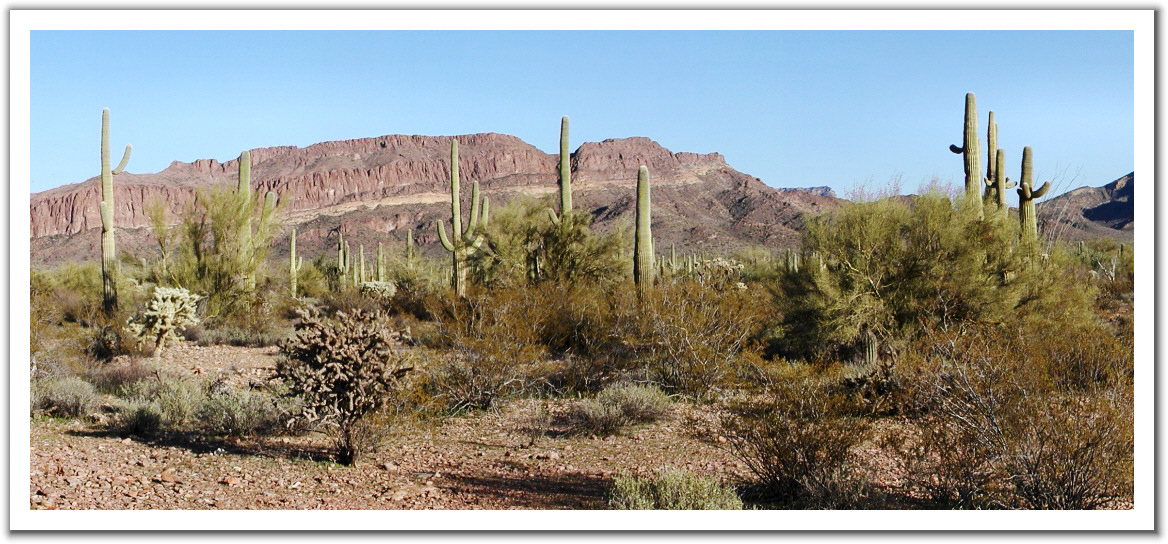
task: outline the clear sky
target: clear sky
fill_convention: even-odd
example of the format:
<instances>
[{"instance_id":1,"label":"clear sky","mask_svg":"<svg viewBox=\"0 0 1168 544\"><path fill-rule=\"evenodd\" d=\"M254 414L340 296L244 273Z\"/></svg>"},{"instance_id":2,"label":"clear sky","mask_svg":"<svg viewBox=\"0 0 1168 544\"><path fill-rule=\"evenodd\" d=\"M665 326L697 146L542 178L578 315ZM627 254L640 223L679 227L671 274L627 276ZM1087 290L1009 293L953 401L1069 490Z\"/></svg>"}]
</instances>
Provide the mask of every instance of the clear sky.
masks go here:
<instances>
[{"instance_id":1,"label":"clear sky","mask_svg":"<svg viewBox=\"0 0 1168 544\"><path fill-rule=\"evenodd\" d=\"M947 148L960 143L965 92L976 92L983 140L988 110L994 110L1011 177L1017 179L1023 145L1034 147L1036 177L1061 181L1061 190L1107 183L1133 170L1133 33L1129 31L124 31L35 31L31 38L31 192L82 181L97 174L101 108L111 108L113 162L127 143L135 145L128 172L158 172L175 160L233 159L246 149L398 134L449 135L488 132L512 134L547 152L557 151L560 116L571 116L571 147L608 138L648 136L674 152L722 153L731 166L776 187L829 185L844 197L857 183L881 187L897 176L906 194L932 178L962 184L962 159Z\"/></svg>"}]
</instances>

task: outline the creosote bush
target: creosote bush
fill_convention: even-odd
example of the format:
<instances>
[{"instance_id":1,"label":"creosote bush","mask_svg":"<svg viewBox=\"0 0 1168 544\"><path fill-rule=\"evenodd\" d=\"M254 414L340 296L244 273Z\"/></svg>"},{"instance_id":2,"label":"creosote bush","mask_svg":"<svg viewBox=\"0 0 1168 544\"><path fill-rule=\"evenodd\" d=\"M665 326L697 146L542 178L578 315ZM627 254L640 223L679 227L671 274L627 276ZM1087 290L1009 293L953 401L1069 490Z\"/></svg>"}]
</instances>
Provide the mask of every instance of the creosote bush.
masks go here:
<instances>
[{"instance_id":1,"label":"creosote bush","mask_svg":"<svg viewBox=\"0 0 1168 544\"><path fill-rule=\"evenodd\" d=\"M740 510L744 507L742 502L732 489L725 486L712 477L702 476L676 469L664 469L647 478L641 478L625 475L614 478L614 486L610 494L609 503L610 508L618 510Z\"/></svg>"},{"instance_id":2,"label":"creosote bush","mask_svg":"<svg viewBox=\"0 0 1168 544\"><path fill-rule=\"evenodd\" d=\"M779 382L764 395L731 403L731 414L723 418L721 425L732 453L741 460L757 478L756 493L761 501L796 508L855 508L865 494L865 483L855 476L852 448L869 437L871 424L868 420L850 416L846 398L831 393L830 382L807 368L793 368L787 380Z\"/></svg>"},{"instance_id":3,"label":"creosote bush","mask_svg":"<svg viewBox=\"0 0 1168 544\"><path fill-rule=\"evenodd\" d=\"M398 379L413 368L406 365L406 356L394 348L399 344L398 334L388 328L386 314L355 311L350 314L338 312L335 320L326 320L315 311L303 312L294 336L281 343L280 348L284 358L278 363L277 374L287 385L288 394L301 396L304 404L300 417L327 426L336 432L339 462L350 465L359 457L360 419L384 406Z\"/></svg>"}]
</instances>

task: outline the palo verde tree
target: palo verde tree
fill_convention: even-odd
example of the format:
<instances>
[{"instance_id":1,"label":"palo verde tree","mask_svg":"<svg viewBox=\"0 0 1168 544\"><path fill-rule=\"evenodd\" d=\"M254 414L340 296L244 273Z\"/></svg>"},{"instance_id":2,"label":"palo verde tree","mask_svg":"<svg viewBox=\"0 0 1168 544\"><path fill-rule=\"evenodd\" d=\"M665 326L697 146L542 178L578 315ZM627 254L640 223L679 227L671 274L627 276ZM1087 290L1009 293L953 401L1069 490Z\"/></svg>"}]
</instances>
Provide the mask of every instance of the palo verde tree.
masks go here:
<instances>
[{"instance_id":1,"label":"palo verde tree","mask_svg":"<svg viewBox=\"0 0 1168 544\"><path fill-rule=\"evenodd\" d=\"M174 274L178 284L207 297L206 316L210 318L232 316L250 305L256 286L257 273L267 257L276 226L277 200L275 193L267 192L261 206L252 198L250 184L250 154L245 150L238 159L240 181L234 192L223 186L212 187L210 191L200 191L187 210L182 227L182 243Z\"/></svg>"}]
</instances>

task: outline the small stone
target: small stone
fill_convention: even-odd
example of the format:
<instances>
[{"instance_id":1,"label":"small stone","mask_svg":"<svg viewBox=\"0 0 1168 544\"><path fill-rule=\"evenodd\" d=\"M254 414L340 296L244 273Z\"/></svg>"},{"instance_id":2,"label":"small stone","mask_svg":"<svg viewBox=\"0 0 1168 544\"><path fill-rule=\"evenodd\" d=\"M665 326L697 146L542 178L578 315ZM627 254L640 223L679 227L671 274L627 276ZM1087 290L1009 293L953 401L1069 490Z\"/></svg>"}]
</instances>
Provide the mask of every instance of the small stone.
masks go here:
<instances>
[{"instance_id":1,"label":"small stone","mask_svg":"<svg viewBox=\"0 0 1168 544\"><path fill-rule=\"evenodd\" d=\"M717 435L716 441L721 444L726 443L728 439L724 436L719 435L718 437Z\"/></svg>"},{"instance_id":2,"label":"small stone","mask_svg":"<svg viewBox=\"0 0 1168 544\"><path fill-rule=\"evenodd\" d=\"M235 476L229 476L222 479L219 483L233 487L240 485L243 483L241 479ZM294 483L293 486L297 486Z\"/></svg>"},{"instance_id":3,"label":"small stone","mask_svg":"<svg viewBox=\"0 0 1168 544\"><path fill-rule=\"evenodd\" d=\"M133 442L130 438L126 438L121 441L124 444L132 444Z\"/></svg>"},{"instance_id":4,"label":"small stone","mask_svg":"<svg viewBox=\"0 0 1168 544\"><path fill-rule=\"evenodd\" d=\"M571 445L567 445L563 448L565 452L572 451L572 447Z\"/></svg>"}]
</instances>

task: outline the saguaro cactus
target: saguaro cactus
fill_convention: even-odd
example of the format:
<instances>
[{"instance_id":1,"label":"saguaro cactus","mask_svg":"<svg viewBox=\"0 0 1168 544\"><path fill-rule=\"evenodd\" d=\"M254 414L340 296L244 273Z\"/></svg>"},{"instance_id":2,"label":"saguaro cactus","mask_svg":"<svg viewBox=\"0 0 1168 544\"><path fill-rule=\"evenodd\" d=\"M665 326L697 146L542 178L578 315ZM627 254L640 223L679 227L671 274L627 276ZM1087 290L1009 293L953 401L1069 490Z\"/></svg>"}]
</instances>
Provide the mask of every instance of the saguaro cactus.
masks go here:
<instances>
[{"instance_id":1,"label":"saguaro cactus","mask_svg":"<svg viewBox=\"0 0 1168 544\"><path fill-rule=\"evenodd\" d=\"M415 243L414 245L413 229L407 229L406 250L406 264L408 269L412 270L415 268L416 254Z\"/></svg>"},{"instance_id":2,"label":"saguaro cactus","mask_svg":"<svg viewBox=\"0 0 1168 544\"><path fill-rule=\"evenodd\" d=\"M103 311L110 316L116 311L118 306L116 285L117 275L117 267L114 230L114 201L113 176L122 172L128 161L133 147L127 143L122 160L112 171L110 167L109 126L109 108L104 108L102 114L101 141L100 145L102 202L98 205L102 224L101 238L103 293Z\"/></svg>"},{"instance_id":3,"label":"saguaro cactus","mask_svg":"<svg viewBox=\"0 0 1168 544\"><path fill-rule=\"evenodd\" d=\"M344 290L347 278L347 265L346 244L344 240L343 233L338 233L338 254L337 265L340 289Z\"/></svg>"},{"instance_id":4,"label":"saguaro cactus","mask_svg":"<svg viewBox=\"0 0 1168 544\"><path fill-rule=\"evenodd\" d=\"M246 273L246 288L253 291L256 286L256 271L262 254L267 248L258 246L267 241L262 234L259 240L253 240L252 223L251 166L250 151L243 151L238 160L237 207L239 206L244 219L240 233L239 246ZM277 203L275 193L268 191L265 196L261 213L259 231L266 231L271 220Z\"/></svg>"},{"instance_id":5,"label":"saguaro cactus","mask_svg":"<svg viewBox=\"0 0 1168 544\"><path fill-rule=\"evenodd\" d=\"M447 236L443 221L438 221L437 228L442 246L452 254L452 287L459 297L465 294L466 269L465 262L467 257L474 254L482 246L485 236L478 231L486 227L488 218L489 201L484 197L480 206L478 181L474 182L472 187L470 219L464 230L461 215L457 140L451 140L451 183L452 238Z\"/></svg>"},{"instance_id":6,"label":"saguaro cactus","mask_svg":"<svg viewBox=\"0 0 1168 544\"><path fill-rule=\"evenodd\" d=\"M638 293L643 293L645 289L652 285L654 277L654 253L651 229L651 211L649 171L643 164L638 171L635 228L634 259L633 266L634 281L638 288Z\"/></svg>"},{"instance_id":7,"label":"saguaro cactus","mask_svg":"<svg viewBox=\"0 0 1168 544\"><path fill-rule=\"evenodd\" d=\"M994 193L996 200L993 204L996 206L996 212L1004 216L1008 213L1008 206L1006 200L1006 190L1017 186L1017 182L1012 182L1009 178L1004 175L1005 169L1005 151L1002 149L996 149L995 168L993 183L994 185Z\"/></svg>"},{"instance_id":8,"label":"saguaro cactus","mask_svg":"<svg viewBox=\"0 0 1168 544\"><path fill-rule=\"evenodd\" d=\"M1046 181L1039 189L1033 189L1032 159L1032 150L1030 146L1026 146L1023 151L1021 180L1017 192L1019 196L1019 214L1021 225L1021 240L1025 243L1033 243L1037 241L1038 237L1035 199L1040 198L1049 190L1050 182Z\"/></svg>"},{"instance_id":9,"label":"saguaro cactus","mask_svg":"<svg viewBox=\"0 0 1168 544\"><path fill-rule=\"evenodd\" d=\"M987 159L986 175L984 179L985 187L985 191L983 197L983 207L996 206L998 200L997 191L997 173L996 162L997 140L997 125L994 119L994 111L988 112L987 145L986 151Z\"/></svg>"},{"instance_id":10,"label":"saguaro cactus","mask_svg":"<svg viewBox=\"0 0 1168 544\"><path fill-rule=\"evenodd\" d=\"M301 256L298 260L296 253L296 243L297 231L293 228L290 240L290 254L289 261L290 283L291 293L293 297L297 297L298 285L298 272L302 269L303 261Z\"/></svg>"},{"instance_id":11,"label":"saguaro cactus","mask_svg":"<svg viewBox=\"0 0 1168 544\"><path fill-rule=\"evenodd\" d=\"M980 146L977 128L977 117L976 100L973 93L967 93L965 104L964 139L962 148L952 144L949 149L954 153L963 155L964 161L966 199L971 203L979 207L979 216L981 207L980 188L983 183L980 161Z\"/></svg>"},{"instance_id":12,"label":"saguaro cactus","mask_svg":"<svg viewBox=\"0 0 1168 544\"><path fill-rule=\"evenodd\" d=\"M382 242L378 241L377 257L376 282L382 282L386 281L386 266L383 246Z\"/></svg>"},{"instance_id":13,"label":"saguaro cactus","mask_svg":"<svg viewBox=\"0 0 1168 544\"><path fill-rule=\"evenodd\" d=\"M363 248L363 244L359 244L359 264L358 285L367 281L365 263L365 258Z\"/></svg>"},{"instance_id":14,"label":"saguaro cactus","mask_svg":"<svg viewBox=\"0 0 1168 544\"><path fill-rule=\"evenodd\" d=\"M569 118L563 115L561 125L559 167L560 201L560 214L558 217L553 210L548 210L549 216L554 224L559 224L562 216L570 211L572 207L571 182L570 181L571 174L569 140Z\"/></svg>"}]
</instances>

